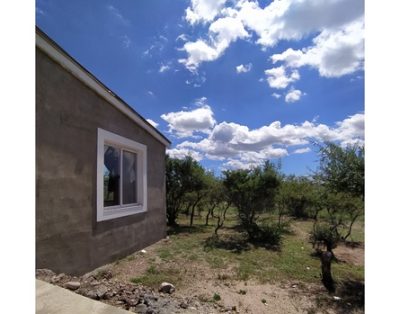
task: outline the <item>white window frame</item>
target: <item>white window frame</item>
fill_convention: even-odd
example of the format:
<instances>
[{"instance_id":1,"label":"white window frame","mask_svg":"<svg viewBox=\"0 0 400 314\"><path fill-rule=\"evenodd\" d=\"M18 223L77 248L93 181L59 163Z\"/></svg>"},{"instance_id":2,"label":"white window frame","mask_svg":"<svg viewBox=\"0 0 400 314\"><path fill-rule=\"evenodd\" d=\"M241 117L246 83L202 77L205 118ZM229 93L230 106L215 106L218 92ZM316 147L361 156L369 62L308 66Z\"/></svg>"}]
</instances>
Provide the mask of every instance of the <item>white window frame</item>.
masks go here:
<instances>
[{"instance_id":1,"label":"white window frame","mask_svg":"<svg viewBox=\"0 0 400 314\"><path fill-rule=\"evenodd\" d=\"M97 153L97 221L103 221L131 215L147 211L147 147L142 144L108 131L98 128ZM109 145L121 149L121 161L122 159L122 150L126 150L137 154L137 203L132 204L109 206L104 206L104 145ZM120 186L120 190L122 190L122 186Z\"/></svg>"}]
</instances>

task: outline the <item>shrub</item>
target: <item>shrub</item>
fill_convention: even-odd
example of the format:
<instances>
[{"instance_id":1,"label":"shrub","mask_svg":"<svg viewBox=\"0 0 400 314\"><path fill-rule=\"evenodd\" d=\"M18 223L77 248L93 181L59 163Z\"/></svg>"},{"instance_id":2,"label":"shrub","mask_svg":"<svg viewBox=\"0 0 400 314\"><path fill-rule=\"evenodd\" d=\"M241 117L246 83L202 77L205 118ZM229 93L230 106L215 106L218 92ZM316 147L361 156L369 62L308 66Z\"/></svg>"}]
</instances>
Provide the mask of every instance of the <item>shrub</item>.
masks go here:
<instances>
[{"instance_id":1,"label":"shrub","mask_svg":"<svg viewBox=\"0 0 400 314\"><path fill-rule=\"evenodd\" d=\"M269 223L271 224L267 224L260 227L261 231L261 238L262 242L269 246L281 246L282 236L283 231L282 227L275 223Z\"/></svg>"},{"instance_id":2,"label":"shrub","mask_svg":"<svg viewBox=\"0 0 400 314\"><path fill-rule=\"evenodd\" d=\"M282 239L282 234L284 230L279 224L275 223L267 223L260 226L256 224L252 224L252 225L248 227L253 237L250 239L252 242L261 244L267 247L273 248L280 247Z\"/></svg>"},{"instance_id":3,"label":"shrub","mask_svg":"<svg viewBox=\"0 0 400 314\"><path fill-rule=\"evenodd\" d=\"M257 167L247 170L241 169L224 171L223 183L226 189L228 199L238 210L239 223L249 235L250 240L255 240L259 231L256 221L259 215L268 211L273 211L275 206L275 197L280 183L280 179L277 167L270 162L266 162L263 167Z\"/></svg>"},{"instance_id":4,"label":"shrub","mask_svg":"<svg viewBox=\"0 0 400 314\"><path fill-rule=\"evenodd\" d=\"M313 245L318 251L321 244L325 245L327 250L331 252L337 245L337 244L340 240L340 236L336 231L336 230L329 225L327 224L316 224L313 229L311 233L310 240Z\"/></svg>"},{"instance_id":5,"label":"shrub","mask_svg":"<svg viewBox=\"0 0 400 314\"><path fill-rule=\"evenodd\" d=\"M214 301L220 301L221 300L221 296L217 293L214 293L213 298Z\"/></svg>"}]
</instances>

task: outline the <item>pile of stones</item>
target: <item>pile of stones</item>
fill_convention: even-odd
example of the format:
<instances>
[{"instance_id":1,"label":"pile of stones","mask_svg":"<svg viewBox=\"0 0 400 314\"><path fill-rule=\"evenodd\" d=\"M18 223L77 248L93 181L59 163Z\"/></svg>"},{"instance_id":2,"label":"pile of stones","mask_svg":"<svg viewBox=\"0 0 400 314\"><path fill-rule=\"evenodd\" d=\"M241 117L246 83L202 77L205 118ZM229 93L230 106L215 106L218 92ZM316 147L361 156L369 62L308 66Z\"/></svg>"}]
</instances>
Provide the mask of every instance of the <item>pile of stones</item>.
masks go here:
<instances>
[{"instance_id":1,"label":"pile of stones","mask_svg":"<svg viewBox=\"0 0 400 314\"><path fill-rule=\"evenodd\" d=\"M196 296L183 298L174 294L175 288L171 283L161 283L158 292L153 289L139 284L121 282L113 278L113 273L109 270L105 269L92 272L79 277L67 275L63 273L57 274L50 270L46 269L38 269L36 272L36 278L67 289L84 296L96 300L140 314L195 313L215 313L226 312L226 310L222 305L214 303L200 301Z\"/></svg>"}]
</instances>

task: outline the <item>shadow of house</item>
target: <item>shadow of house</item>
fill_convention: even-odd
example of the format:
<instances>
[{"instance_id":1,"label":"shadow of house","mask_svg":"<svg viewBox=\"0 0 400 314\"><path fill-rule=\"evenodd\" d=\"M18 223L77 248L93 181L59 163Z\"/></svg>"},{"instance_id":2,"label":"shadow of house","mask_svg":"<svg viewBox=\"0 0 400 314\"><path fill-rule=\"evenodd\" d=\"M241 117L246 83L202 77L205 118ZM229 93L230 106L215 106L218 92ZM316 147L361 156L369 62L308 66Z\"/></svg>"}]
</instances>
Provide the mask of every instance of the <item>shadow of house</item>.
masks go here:
<instances>
[{"instance_id":1,"label":"shadow of house","mask_svg":"<svg viewBox=\"0 0 400 314\"><path fill-rule=\"evenodd\" d=\"M78 275L137 251L165 237L166 233L165 151L171 142L120 98L112 92L47 36L37 28L36 33L36 268L48 268L54 271Z\"/></svg>"}]
</instances>

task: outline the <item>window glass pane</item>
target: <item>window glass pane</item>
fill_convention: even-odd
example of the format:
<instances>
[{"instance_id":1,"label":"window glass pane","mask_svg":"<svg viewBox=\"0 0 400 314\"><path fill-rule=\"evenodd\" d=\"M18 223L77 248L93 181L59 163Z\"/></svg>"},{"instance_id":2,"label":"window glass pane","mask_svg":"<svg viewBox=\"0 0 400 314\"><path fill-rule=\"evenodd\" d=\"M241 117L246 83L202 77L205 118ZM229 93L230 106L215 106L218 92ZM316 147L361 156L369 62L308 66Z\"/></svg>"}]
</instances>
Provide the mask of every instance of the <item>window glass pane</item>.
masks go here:
<instances>
[{"instance_id":1,"label":"window glass pane","mask_svg":"<svg viewBox=\"0 0 400 314\"><path fill-rule=\"evenodd\" d=\"M137 158L137 154L127 151L123 151L123 165L122 169L123 173L123 204L137 203L137 192L136 187L137 177L136 179L137 174L136 170Z\"/></svg>"},{"instance_id":2,"label":"window glass pane","mask_svg":"<svg viewBox=\"0 0 400 314\"><path fill-rule=\"evenodd\" d=\"M104 187L104 206L111 206L120 204L119 200L120 184L120 151L116 148L108 145L104 145L104 165L103 169Z\"/></svg>"}]
</instances>

